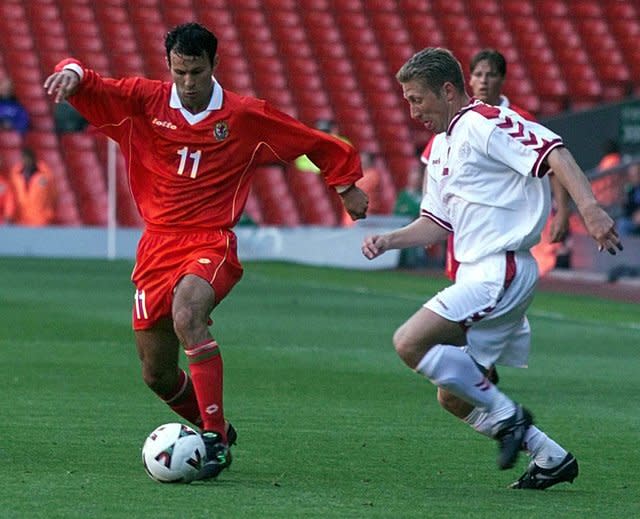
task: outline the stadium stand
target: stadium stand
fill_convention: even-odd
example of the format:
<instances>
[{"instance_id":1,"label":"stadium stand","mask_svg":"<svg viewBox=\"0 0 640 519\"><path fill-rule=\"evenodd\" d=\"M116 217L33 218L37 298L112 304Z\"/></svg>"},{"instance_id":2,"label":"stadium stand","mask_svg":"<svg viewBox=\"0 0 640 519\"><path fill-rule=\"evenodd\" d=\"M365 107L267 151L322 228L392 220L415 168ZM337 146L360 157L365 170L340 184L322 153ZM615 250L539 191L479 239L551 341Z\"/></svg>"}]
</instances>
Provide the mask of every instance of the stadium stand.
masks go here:
<instances>
[{"instance_id":1,"label":"stadium stand","mask_svg":"<svg viewBox=\"0 0 640 519\"><path fill-rule=\"evenodd\" d=\"M383 176L383 199L393 200L413 163L415 146L427 141L430 135L411 121L393 74L414 51L427 46L448 46L460 57L466 72L471 55L484 46L495 46L506 55L510 66L505 91L511 100L539 116L553 115L567 109L582 109L640 93L640 10L635 2L580 0L101 0L3 0L0 4L0 30L4 36L0 54L0 72L13 78L20 101L28 108L33 125L27 140L52 166L62 190L59 224L103 225L106 220L105 141L94 141L93 135L58 137L53 131L52 108L40 85L58 60L73 54L106 76L137 75L168 79L161 38L172 25L195 19L211 27L221 39L219 77L222 84L235 91L264 98L312 126L317 119L337 119L344 134L359 149L376 153ZM297 176L286 169L273 167L262 170L250 197L248 212L255 222L282 225L311 224L336 225L340 206L315 175ZM141 223L129 198L125 169L119 158L117 183L118 223L135 227ZM0 132L0 157L9 162L22 144L13 135Z\"/></svg>"}]
</instances>

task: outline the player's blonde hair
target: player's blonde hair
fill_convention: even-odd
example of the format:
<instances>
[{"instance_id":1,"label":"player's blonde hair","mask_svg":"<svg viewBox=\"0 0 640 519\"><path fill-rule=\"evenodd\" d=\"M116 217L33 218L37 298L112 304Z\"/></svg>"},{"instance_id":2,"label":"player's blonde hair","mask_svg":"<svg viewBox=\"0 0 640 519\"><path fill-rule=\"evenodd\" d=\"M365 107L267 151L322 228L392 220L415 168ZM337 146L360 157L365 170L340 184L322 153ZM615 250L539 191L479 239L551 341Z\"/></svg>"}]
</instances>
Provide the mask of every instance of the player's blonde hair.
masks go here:
<instances>
[{"instance_id":1,"label":"player's blonde hair","mask_svg":"<svg viewBox=\"0 0 640 519\"><path fill-rule=\"evenodd\" d=\"M425 48L412 56L399 70L396 75L396 79L401 83L405 83L415 80L422 82L426 87L438 96L445 82L451 83L460 93L464 93L465 89L462 67L451 51L444 48Z\"/></svg>"}]
</instances>

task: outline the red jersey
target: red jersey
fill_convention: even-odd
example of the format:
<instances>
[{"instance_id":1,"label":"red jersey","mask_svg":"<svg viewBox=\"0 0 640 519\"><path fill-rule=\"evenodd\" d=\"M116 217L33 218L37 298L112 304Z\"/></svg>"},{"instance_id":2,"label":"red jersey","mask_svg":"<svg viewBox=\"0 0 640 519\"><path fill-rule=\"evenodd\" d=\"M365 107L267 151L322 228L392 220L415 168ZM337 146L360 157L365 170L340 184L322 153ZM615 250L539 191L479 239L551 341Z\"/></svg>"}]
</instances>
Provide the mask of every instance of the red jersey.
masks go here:
<instances>
[{"instance_id":1,"label":"red jersey","mask_svg":"<svg viewBox=\"0 0 640 519\"><path fill-rule=\"evenodd\" d=\"M77 92L68 100L92 125L118 143L127 164L130 189L148 230L207 230L233 227L239 219L245 206L255 166L277 162L290 162L304 153L319 166L328 185L351 185L362 176L359 156L352 146L323 132L310 128L262 100L239 95L224 89L215 81L211 110L203 119L190 124L182 114L173 83L136 77L119 79L103 78L93 70L85 68L76 60L68 59L57 64L57 72L70 64L82 67L83 75Z\"/></svg>"}]
</instances>

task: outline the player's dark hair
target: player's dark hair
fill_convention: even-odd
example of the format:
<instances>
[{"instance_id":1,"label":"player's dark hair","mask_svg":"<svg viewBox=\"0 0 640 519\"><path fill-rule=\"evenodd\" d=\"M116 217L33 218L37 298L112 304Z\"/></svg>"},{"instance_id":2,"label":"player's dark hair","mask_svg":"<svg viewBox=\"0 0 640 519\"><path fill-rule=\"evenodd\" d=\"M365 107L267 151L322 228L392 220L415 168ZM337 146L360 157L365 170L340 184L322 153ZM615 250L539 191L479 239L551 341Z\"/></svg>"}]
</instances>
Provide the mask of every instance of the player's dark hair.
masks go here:
<instances>
[{"instance_id":1,"label":"player's dark hair","mask_svg":"<svg viewBox=\"0 0 640 519\"><path fill-rule=\"evenodd\" d=\"M505 77L507 70L506 58L497 50L491 48L487 48L480 51L473 56L470 63L470 72L472 73L480 61L487 61L495 72L497 72L500 76Z\"/></svg>"},{"instance_id":2,"label":"player's dark hair","mask_svg":"<svg viewBox=\"0 0 640 519\"><path fill-rule=\"evenodd\" d=\"M413 55L399 70L396 75L396 79L401 83L406 83L413 80L421 81L426 87L437 95L440 95L440 92L445 82L450 82L460 93L464 93L465 89L463 74L461 65L455 57L448 49L440 48L426 48Z\"/></svg>"},{"instance_id":3,"label":"player's dark hair","mask_svg":"<svg viewBox=\"0 0 640 519\"><path fill-rule=\"evenodd\" d=\"M170 54L172 51L178 54L186 56L201 56L206 54L212 66L213 66L217 50L217 39L215 35L205 27L194 22L179 25L173 28L165 37L165 46L167 58L170 64Z\"/></svg>"}]
</instances>

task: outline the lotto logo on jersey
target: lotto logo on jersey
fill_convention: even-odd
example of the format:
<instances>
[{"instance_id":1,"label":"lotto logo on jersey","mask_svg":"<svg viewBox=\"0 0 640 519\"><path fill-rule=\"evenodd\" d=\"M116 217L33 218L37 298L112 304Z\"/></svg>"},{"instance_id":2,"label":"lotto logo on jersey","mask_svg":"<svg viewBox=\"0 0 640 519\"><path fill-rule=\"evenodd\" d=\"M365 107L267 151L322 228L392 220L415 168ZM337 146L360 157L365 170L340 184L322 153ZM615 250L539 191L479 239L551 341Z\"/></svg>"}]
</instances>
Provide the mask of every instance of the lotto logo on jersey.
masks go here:
<instances>
[{"instance_id":1,"label":"lotto logo on jersey","mask_svg":"<svg viewBox=\"0 0 640 519\"><path fill-rule=\"evenodd\" d=\"M154 117L152 121L154 125L174 130L178 129L177 128L177 126L172 123L168 121L162 121Z\"/></svg>"},{"instance_id":2,"label":"lotto logo on jersey","mask_svg":"<svg viewBox=\"0 0 640 519\"><path fill-rule=\"evenodd\" d=\"M217 122L214 127L213 132L214 136L217 141L221 141L225 139L229 136L229 129L227 121Z\"/></svg>"}]
</instances>

